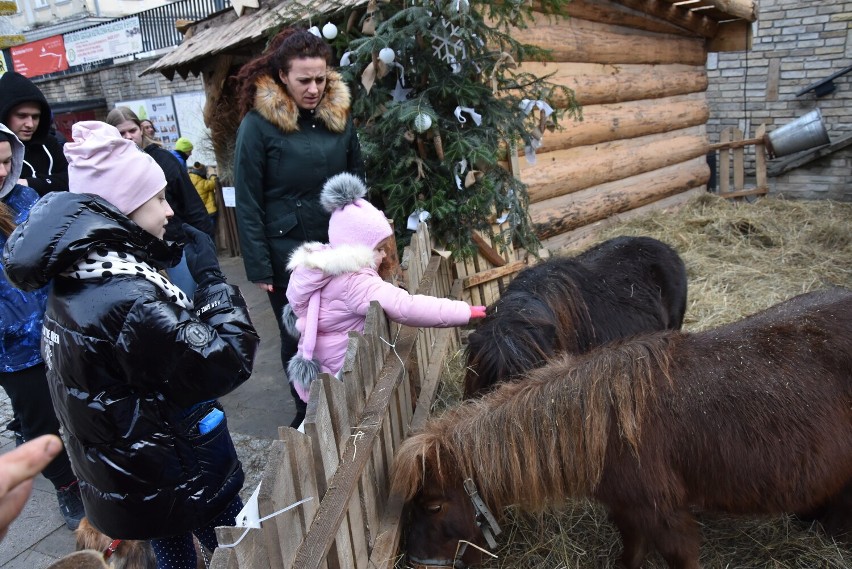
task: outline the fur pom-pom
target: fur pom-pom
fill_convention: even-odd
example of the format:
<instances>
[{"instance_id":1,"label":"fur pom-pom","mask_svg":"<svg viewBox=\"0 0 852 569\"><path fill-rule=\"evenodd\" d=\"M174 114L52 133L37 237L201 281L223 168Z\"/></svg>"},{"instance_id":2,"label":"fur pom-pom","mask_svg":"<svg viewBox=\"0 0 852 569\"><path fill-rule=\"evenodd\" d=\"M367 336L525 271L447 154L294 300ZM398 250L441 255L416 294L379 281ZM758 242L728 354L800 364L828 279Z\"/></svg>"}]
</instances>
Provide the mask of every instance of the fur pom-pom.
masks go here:
<instances>
[{"instance_id":1,"label":"fur pom-pom","mask_svg":"<svg viewBox=\"0 0 852 569\"><path fill-rule=\"evenodd\" d=\"M297 321L297 317L294 312L290 304L289 303L284 306L282 311L281 320L285 330L294 339L298 340L301 335L296 325Z\"/></svg>"},{"instance_id":2,"label":"fur pom-pom","mask_svg":"<svg viewBox=\"0 0 852 569\"><path fill-rule=\"evenodd\" d=\"M290 382L294 387L303 401L308 402L310 391L310 386L317 377L320 369L320 365L317 359L308 360L300 355L293 356L288 364L287 374Z\"/></svg>"},{"instance_id":3,"label":"fur pom-pom","mask_svg":"<svg viewBox=\"0 0 852 569\"><path fill-rule=\"evenodd\" d=\"M323 186L320 198L321 205L330 213L366 196L367 192L367 188L363 181L358 177L349 173L343 172L328 179Z\"/></svg>"}]
</instances>

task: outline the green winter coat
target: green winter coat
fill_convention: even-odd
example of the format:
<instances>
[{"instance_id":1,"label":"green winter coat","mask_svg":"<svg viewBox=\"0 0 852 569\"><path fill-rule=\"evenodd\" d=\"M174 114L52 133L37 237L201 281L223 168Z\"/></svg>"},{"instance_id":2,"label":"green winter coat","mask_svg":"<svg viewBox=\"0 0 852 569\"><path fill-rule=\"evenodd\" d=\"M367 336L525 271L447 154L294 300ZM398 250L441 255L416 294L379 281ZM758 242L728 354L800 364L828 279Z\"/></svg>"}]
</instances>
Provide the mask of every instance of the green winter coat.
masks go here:
<instances>
[{"instance_id":1,"label":"green winter coat","mask_svg":"<svg viewBox=\"0 0 852 569\"><path fill-rule=\"evenodd\" d=\"M356 132L350 116L350 92L338 73L329 71L325 96L314 111L300 110L280 83L265 75L258 80L254 109L243 118L238 131L235 152L234 167L236 214L242 254L248 280L257 283L271 283L277 289L286 290L290 275L286 268L291 252L305 241L326 242L330 214L321 207L319 197L323 184L329 177L342 172L349 172L364 178L364 168Z\"/></svg>"}]
</instances>

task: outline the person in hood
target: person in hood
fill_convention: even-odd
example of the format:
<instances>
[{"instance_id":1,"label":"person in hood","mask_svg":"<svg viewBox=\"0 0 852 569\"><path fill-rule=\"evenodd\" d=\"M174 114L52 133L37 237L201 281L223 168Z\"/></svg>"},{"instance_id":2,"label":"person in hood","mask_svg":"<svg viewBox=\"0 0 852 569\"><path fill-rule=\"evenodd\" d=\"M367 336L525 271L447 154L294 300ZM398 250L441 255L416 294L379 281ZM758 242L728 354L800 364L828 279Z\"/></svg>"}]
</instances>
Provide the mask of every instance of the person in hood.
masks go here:
<instances>
[{"instance_id":1,"label":"person in hood","mask_svg":"<svg viewBox=\"0 0 852 569\"><path fill-rule=\"evenodd\" d=\"M173 213L165 196L166 178L153 159L109 125L96 121L76 122L64 151L69 161L70 191L47 194L31 209L29 218L16 228L5 245L2 258L9 281L26 292L51 284L44 320L42 346L50 389L90 524L111 538L151 540L160 569L197 567L192 534L211 552L217 545L214 527L233 524L242 506L238 493L245 479L218 399L249 379L259 339L239 289L227 283L219 267L212 239L197 229L187 233L197 246L188 263L198 287L192 300L159 272L181 258L180 244L162 240Z\"/></svg>"},{"instance_id":2,"label":"person in hood","mask_svg":"<svg viewBox=\"0 0 852 569\"><path fill-rule=\"evenodd\" d=\"M60 425L53 407L44 362L40 351L43 321L48 290L45 285L26 292L16 289L3 274L4 264L0 261L0 384L10 399L17 427L16 444L21 444L47 434L60 435ZM24 151L23 145L7 127L0 122L0 248L16 227L26 219L39 197L33 189L17 183L22 166ZM60 511L68 528L75 531L85 514L77 478L72 469L67 453L63 448L44 470L44 475L55 488Z\"/></svg>"},{"instance_id":3,"label":"person in hood","mask_svg":"<svg viewBox=\"0 0 852 569\"><path fill-rule=\"evenodd\" d=\"M237 76L241 122L238 130L234 159L235 207L241 250L247 278L266 292L279 325L282 367L286 371L290 358L296 353L296 343L282 326L280 316L287 301L286 292L290 275L286 262L295 248L308 241L326 242L329 215L318 202L322 185L332 176L346 171L364 179L364 166L356 132L350 113L351 93L340 75L329 68L331 49L325 40L302 28L286 28L274 37L263 54L243 66ZM298 426L304 418L306 405L291 387L297 414L290 425Z\"/></svg>"},{"instance_id":4,"label":"person in hood","mask_svg":"<svg viewBox=\"0 0 852 569\"><path fill-rule=\"evenodd\" d=\"M24 144L25 150L20 177L17 183L33 188L41 196L51 191L67 191L68 185L67 162L63 154L61 145L51 133L52 115L50 107L45 97L35 84L26 77L18 73L10 71L0 75L0 122L4 123L18 138Z\"/></svg>"},{"instance_id":5,"label":"person in hood","mask_svg":"<svg viewBox=\"0 0 852 569\"><path fill-rule=\"evenodd\" d=\"M289 380L303 401L308 402L311 384L320 372L337 375L343 364L350 331L363 332L370 303L378 301L389 319L400 324L417 327L447 327L465 325L473 318L485 317L485 306L470 306L466 302L423 295L413 295L382 279L378 272L393 231L384 214L364 199L368 189L360 179L348 173L341 173L329 179L324 185L320 200L329 213L328 243L308 242L296 249L290 258L288 266L292 273L287 290L289 305L282 318L286 329L298 339L298 353L290 360L287 370Z\"/></svg>"}]
</instances>

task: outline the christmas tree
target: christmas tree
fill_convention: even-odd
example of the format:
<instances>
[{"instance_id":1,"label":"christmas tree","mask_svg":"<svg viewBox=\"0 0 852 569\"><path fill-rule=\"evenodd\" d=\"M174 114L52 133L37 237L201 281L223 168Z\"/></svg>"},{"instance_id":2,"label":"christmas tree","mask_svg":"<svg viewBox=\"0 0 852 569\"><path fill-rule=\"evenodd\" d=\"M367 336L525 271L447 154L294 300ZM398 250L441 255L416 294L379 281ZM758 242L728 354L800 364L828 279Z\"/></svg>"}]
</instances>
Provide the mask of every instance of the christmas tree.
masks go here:
<instances>
[{"instance_id":1,"label":"christmas tree","mask_svg":"<svg viewBox=\"0 0 852 569\"><path fill-rule=\"evenodd\" d=\"M335 38L335 46L342 55L340 70L353 88L353 115L357 123L373 199L381 198L386 214L394 220L400 245L405 243L408 217L429 218L430 232L459 259L476 253L471 230L476 229L488 236L496 220L506 229L493 236L499 247L508 243L535 252L539 247L528 213L528 197L525 185L502 166L518 148L525 149L526 158L532 162L545 130L557 127L559 119L580 114L571 90L518 70L520 62L547 57L540 49L514 41L509 30L524 27L531 18L530 4L516 1L425 0L418 2L392 0L379 3L371 0L365 13L349 14L350 28ZM564 0L543 0L536 9L558 17L564 10ZM569 106L556 113L546 102L558 90Z\"/></svg>"}]
</instances>

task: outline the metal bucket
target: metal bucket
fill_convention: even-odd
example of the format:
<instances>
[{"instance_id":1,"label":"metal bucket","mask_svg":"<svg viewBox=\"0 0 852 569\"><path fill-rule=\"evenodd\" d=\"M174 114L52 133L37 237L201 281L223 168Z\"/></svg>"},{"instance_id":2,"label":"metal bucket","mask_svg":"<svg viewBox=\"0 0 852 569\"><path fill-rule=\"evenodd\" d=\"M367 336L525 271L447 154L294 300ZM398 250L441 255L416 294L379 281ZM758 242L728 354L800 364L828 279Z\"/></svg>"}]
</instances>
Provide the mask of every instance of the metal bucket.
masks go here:
<instances>
[{"instance_id":1,"label":"metal bucket","mask_svg":"<svg viewBox=\"0 0 852 569\"><path fill-rule=\"evenodd\" d=\"M823 122L820 110L818 108L789 123L765 135L765 142L769 156L773 158L787 155L830 143L829 137Z\"/></svg>"}]
</instances>

